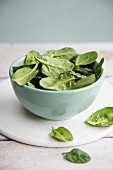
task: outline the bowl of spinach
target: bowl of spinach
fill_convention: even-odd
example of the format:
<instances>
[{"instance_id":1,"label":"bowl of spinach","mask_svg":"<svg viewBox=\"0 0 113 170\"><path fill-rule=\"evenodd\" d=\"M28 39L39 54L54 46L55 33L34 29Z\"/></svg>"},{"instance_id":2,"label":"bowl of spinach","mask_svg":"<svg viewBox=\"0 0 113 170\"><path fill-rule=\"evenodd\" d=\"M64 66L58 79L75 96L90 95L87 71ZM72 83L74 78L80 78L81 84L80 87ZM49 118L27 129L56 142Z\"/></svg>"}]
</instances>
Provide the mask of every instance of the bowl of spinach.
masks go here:
<instances>
[{"instance_id":1,"label":"bowl of spinach","mask_svg":"<svg viewBox=\"0 0 113 170\"><path fill-rule=\"evenodd\" d=\"M20 58L13 62L9 69L9 73L12 86L17 97L23 106L31 112L40 117L53 120L62 120L70 118L85 110L91 105L98 94L102 85L103 80L104 76L102 65L104 61L103 57L98 63L97 61L98 55L96 51L91 51L86 53L80 54L77 53L76 50L70 47L66 47L58 50L50 50L44 53L40 53L34 50L30 51L24 56Z\"/></svg>"}]
</instances>

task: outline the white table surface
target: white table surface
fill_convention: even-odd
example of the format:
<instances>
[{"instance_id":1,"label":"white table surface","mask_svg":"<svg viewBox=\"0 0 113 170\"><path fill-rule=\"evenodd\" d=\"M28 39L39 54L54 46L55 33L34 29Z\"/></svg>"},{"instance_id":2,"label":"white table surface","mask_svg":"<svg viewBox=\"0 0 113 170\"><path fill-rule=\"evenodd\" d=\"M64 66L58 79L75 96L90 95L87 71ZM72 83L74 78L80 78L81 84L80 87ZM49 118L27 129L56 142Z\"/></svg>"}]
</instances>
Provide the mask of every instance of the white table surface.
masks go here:
<instances>
[{"instance_id":1,"label":"white table surface","mask_svg":"<svg viewBox=\"0 0 113 170\"><path fill-rule=\"evenodd\" d=\"M72 170L101 170L99 169L106 170L113 170L113 131L112 133L108 135L102 139L92 143L85 145L80 146L79 149L80 148L87 152L91 155L92 159L93 160L88 163L83 165L74 164L67 161L62 157L62 152L68 151L74 148L75 147L63 148L48 148L32 146L26 145L12 140L0 134L0 170L35 170L41 170L39 169L48 170L55 170L59 169ZM8 69L13 60L25 54L30 50L33 49L39 51L45 51L49 49L56 49L61 48L67 46L74 47L79 52L85 52L89 50L94 50L98 51L99 55L99 58L105 57L105 81L109 82L109 83L113 84L113 43L59 43L33 44L15 44L17 43L13 44L6 43L8 44L0 44L0 82L1 82L8 78ZM2 99L2 93L0 90L0 102Z\"/></svg>"}]
</instances>

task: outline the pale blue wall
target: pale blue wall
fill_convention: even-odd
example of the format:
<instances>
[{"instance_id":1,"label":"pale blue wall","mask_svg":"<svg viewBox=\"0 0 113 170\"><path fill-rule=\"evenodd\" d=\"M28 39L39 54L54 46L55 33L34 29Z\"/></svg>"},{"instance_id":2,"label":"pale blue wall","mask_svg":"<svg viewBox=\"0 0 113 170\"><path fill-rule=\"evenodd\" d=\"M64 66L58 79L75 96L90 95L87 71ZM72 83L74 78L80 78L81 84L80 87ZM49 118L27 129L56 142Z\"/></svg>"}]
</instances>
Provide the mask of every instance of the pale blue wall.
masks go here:
<instances>
[{"instance_id":1,"label":"pale blue wall","mask_svg":"<svg viewBox=\"0 0 113 170\"><path fill-rule=\"evenodd\" d=\"M94 41L113 41L113 0L0 0L0 42L66 42L76 42L87 41L85 42Z\"/></svg>"}]
</instances>

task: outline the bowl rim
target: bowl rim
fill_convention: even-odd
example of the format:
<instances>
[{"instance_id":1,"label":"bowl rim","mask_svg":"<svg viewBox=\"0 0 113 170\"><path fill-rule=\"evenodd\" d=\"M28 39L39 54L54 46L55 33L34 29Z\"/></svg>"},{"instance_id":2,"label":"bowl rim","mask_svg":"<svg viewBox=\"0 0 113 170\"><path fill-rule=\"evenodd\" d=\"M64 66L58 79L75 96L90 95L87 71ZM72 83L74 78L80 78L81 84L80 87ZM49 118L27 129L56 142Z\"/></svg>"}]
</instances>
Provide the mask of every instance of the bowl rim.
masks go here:
<instances>
[{"instance_id":1,"label":"bowl rim","mask_svg":"<svg viewBox=\"0 0 113 170\"><path fill-rule=\"evenodd\" d=\"M100 82L104 77L104 69L99 79L90 85L80 88L77 89L67 90L60 91L48 89L47 91L47 89L43 89L33 88L29 86L25 85L23 86L19 86L16 82L12 81L12 67L17 64L14 64L19 61L24 59L26 56L25 54L24 56L20 57L13 61L9 68L9 76L12 82L16 84L18 86L24 89L27 89L32 90L36 92L49 93L59 94L60 92L60 94L67 93L73 93L74 92L75 93L84 91L88 89L92 89L90 88L94 87L100 83ZM43 54L45 53L40 53ZM98 63L98 58L97 61Z\"/></svg>"}]
</instances>

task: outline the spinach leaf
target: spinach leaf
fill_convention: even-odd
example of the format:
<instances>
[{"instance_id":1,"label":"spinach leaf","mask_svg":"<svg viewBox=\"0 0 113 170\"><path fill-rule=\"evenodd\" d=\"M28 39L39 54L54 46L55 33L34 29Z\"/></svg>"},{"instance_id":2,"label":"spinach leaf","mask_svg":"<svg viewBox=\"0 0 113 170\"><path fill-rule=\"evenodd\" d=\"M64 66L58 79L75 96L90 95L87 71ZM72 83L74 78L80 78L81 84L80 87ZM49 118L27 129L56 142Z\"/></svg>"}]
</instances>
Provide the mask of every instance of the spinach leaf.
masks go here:
<instances>
[{"instance_id":1,"label":"spinach leaf","mask_svg":"<svg viewBox=\"0 0 113 170\"><path fill-rule=\"evenodd\" d=\"M89 155L85 152L77 148L73 149L69 152L62 153L65 157L66 159L73 163L81 164L82 163L86 163L90 161L91 159L90 155Z\"/></svg>"},{"instance_id":2,"label":"spinach leaf","mask_svg":"<svg viewBox=\"0 0 113 170\"><path fill-rule=\"evenodd\" d=\"M20 69L19 69L13 74L12 79L12 80L18 84L18 85L23 86L24 85L34 78L38 72L38 70L36 70L38 65L37 63L33 69L32 69L28 67L24 67Z\"/></svg>"},{"instance_id":3,"label":"spinach leaf","mask_svg":"<svg viewBox=\"0 0 113 170\"><path fill-rule=\"evenodd\" d=\"M43 64L42 69L42 73L47 76L50 77L52 77L57 78L60 74L64 72L65 71L61 68L56 67L52 66L50 66Z\"/></svg>"},{"instance_id":4,"label":"spinach leaf","mask_svg":"<svg viewBox=\"0 0 113 170\"><path fill-rule=\"evenodd\" d=\"M69 61L65 59L61 59L53 58L46 56L42 57L42 58L35 56L36 59L43 64L47 65L49 68L51 66L56 68L57 69L62 69L62 73L67 71L71 71L74 67L74 64Z\"/></svg>"},{"instance_id":5,"label":"spinach leaf","mask_svg":"<svg viewBox=\"0 0 113 170\"><path fill-rule=\"evenodd\" d=\"M89 85L95 82L96 81L95 74L93 74L85 78L83 78L77 81L74 87L74 89L76 89L84 87Z\"/></svg>"},{"instance_id":6,"label":"spinach leaf","mask_svg":"<svg viewBox=\"0 0 113 170\"><path fill-rule=\"evenodd\" d=\"M86 76L81 74L74 71L70 71L72 72L70 73L78 78L85 78Z\"/></svg>"},{"instance_id":7,"label":"spinach leaf","mask_svg":"<svg viewBox=\"0 0 113 170\"><path fill-rule=\"evenodd\" d=\"M89 125L104 127L113 125L113 107L106 107L104 108L103 108L97 111L90 116L86 121L86 123L91 124Z\"/></svg>"},{"instance_id":8,"label":"spinach leaf","mask_svg":"<svg viewBox=\"0 0 113 170\"><path fill-rule=\"evenodd\" d=\"M96 68L96 72L95 75L96 73L96 77L98 80L101 75L103 71L103 70L102 66L104 62L104 58L102 58L98 64Z\"/></svg>"},{"instance_id":9,"label":"spinach leaf","mask_svg":"<svg viewBox=\"0 0 113 170\"><path fill-rule=\"evenodd\" d=\"M13 69L13 74L19 69L20 69L26 66L23 65L21 66L14 66Z\"/></svg>"},{"instance_id":10,"label":"spinach leaf","mask_svg":"<svg viewBox=\"0 0 113 170\"><path fill-rule=\"evenodd\" d=\"M29 84L27 85L31 87L34 88L36 87L30 82L26 83Z\"/></svg>"},{"instance_id":11,"label":"spinach leaf","mask_svg":"<svg viewBox=\"0 0 113 170\"><path fill-rule=\"evenodd\" d=\"M73 137L70 131L66 128L61 126L62 127L58 127L56 130L53 126L52 128L52 132L50 134L51 137L60 141L67 142L68 141L72 141L73 139Z\"/></svg>"},{"instance_id":12,"label":"spinach leaf","mask_svg":"<svg viewBox=\"0 0 113 170\"><path fill-rule=\"evenodd\" d=\"M77 53L75 50L75 49L68 47L63 48L58 50L51 50L47 51L46 55L50 57L62 59L66 59L69 60L73 59L73 58Z\"/></svg>"},{"instance_id":13,"label":"spinach leaf","mask_svg":"<svg viewBox=\"0 0 113 170\"><path fill-rule=\"evenodd\" d=\"M61 91L62 90L68 90L73 89L73 88L75 84L74 79L75 79L73 75L72 75L68 72L66 72L62 74L58 77L60 78L56 78L56 79L52 77L50 77L42 78L39 83L40 85L41 86L46 89L57 90Z\"/></svg>"},{"instance_id":14,"label":"spinach leaf","mask_svg":"<svg viewBox=\"0 0 113 170\"><path fill-rule=\"evenodd\" d=\"M70 62L68 61L63 59L62 61L58 59L51 58L46 56L41 56L38 52L34 51L30 51L27 56L25 60L25 64L31 64L29 63L33 64L39 62L37 63L41 63L43 64L42 69L42 73L46 75L47 76L51 76L55 75L53 76L59 75L59 74L64 72L65 71L69 71L75 66Z\"/></svg>"},{"instance_id":15,"label":"spinach leaf","mask_svg":"<svg viewBox=\"0 0 113 170\"><path fill-rule=\"evenodd\" d=\"M88 52L80 55L76 58L76 65L87 65L92 63L96 60L98 56L97 52L93 51L90 51L92 52Z\"/></svg>"},{"instance_id":16,"label":"spinach leaf","mask_svg":"<svg viewBox=\"0 0 113 170\"><path fill-rule=\"evenodd\" d=\"M13 69L13 74L18 70L24 67L28 67L32 69L34 69L32 68L36 65L22 65L20 66L14 66Z\"/></svg>"},{"instance_id":17,"label":"spinach leaf","mask_svg":"<svg viewBox=\"0 0 113 170\"><path fill-rule=\"evenodd\" d=\"M93 69L92 71L91 69L78 66L75 66L74 71L84 74L86 76L88 76L92 74L93 73Z\"/></svg>"},{"instance_id":18,"label":"spinach leaf","mask_svg":"<svg viewBox=\"0 0 113 170\"><path fill-rule=\"evenodd\" d=\"M29 51L25 59L24 64L26 65L30 65L39 63L36 59L35 57L37 56L38 57L42 56L37 52L32 50L30 51Z\"/></svg>"}]
</instances>

